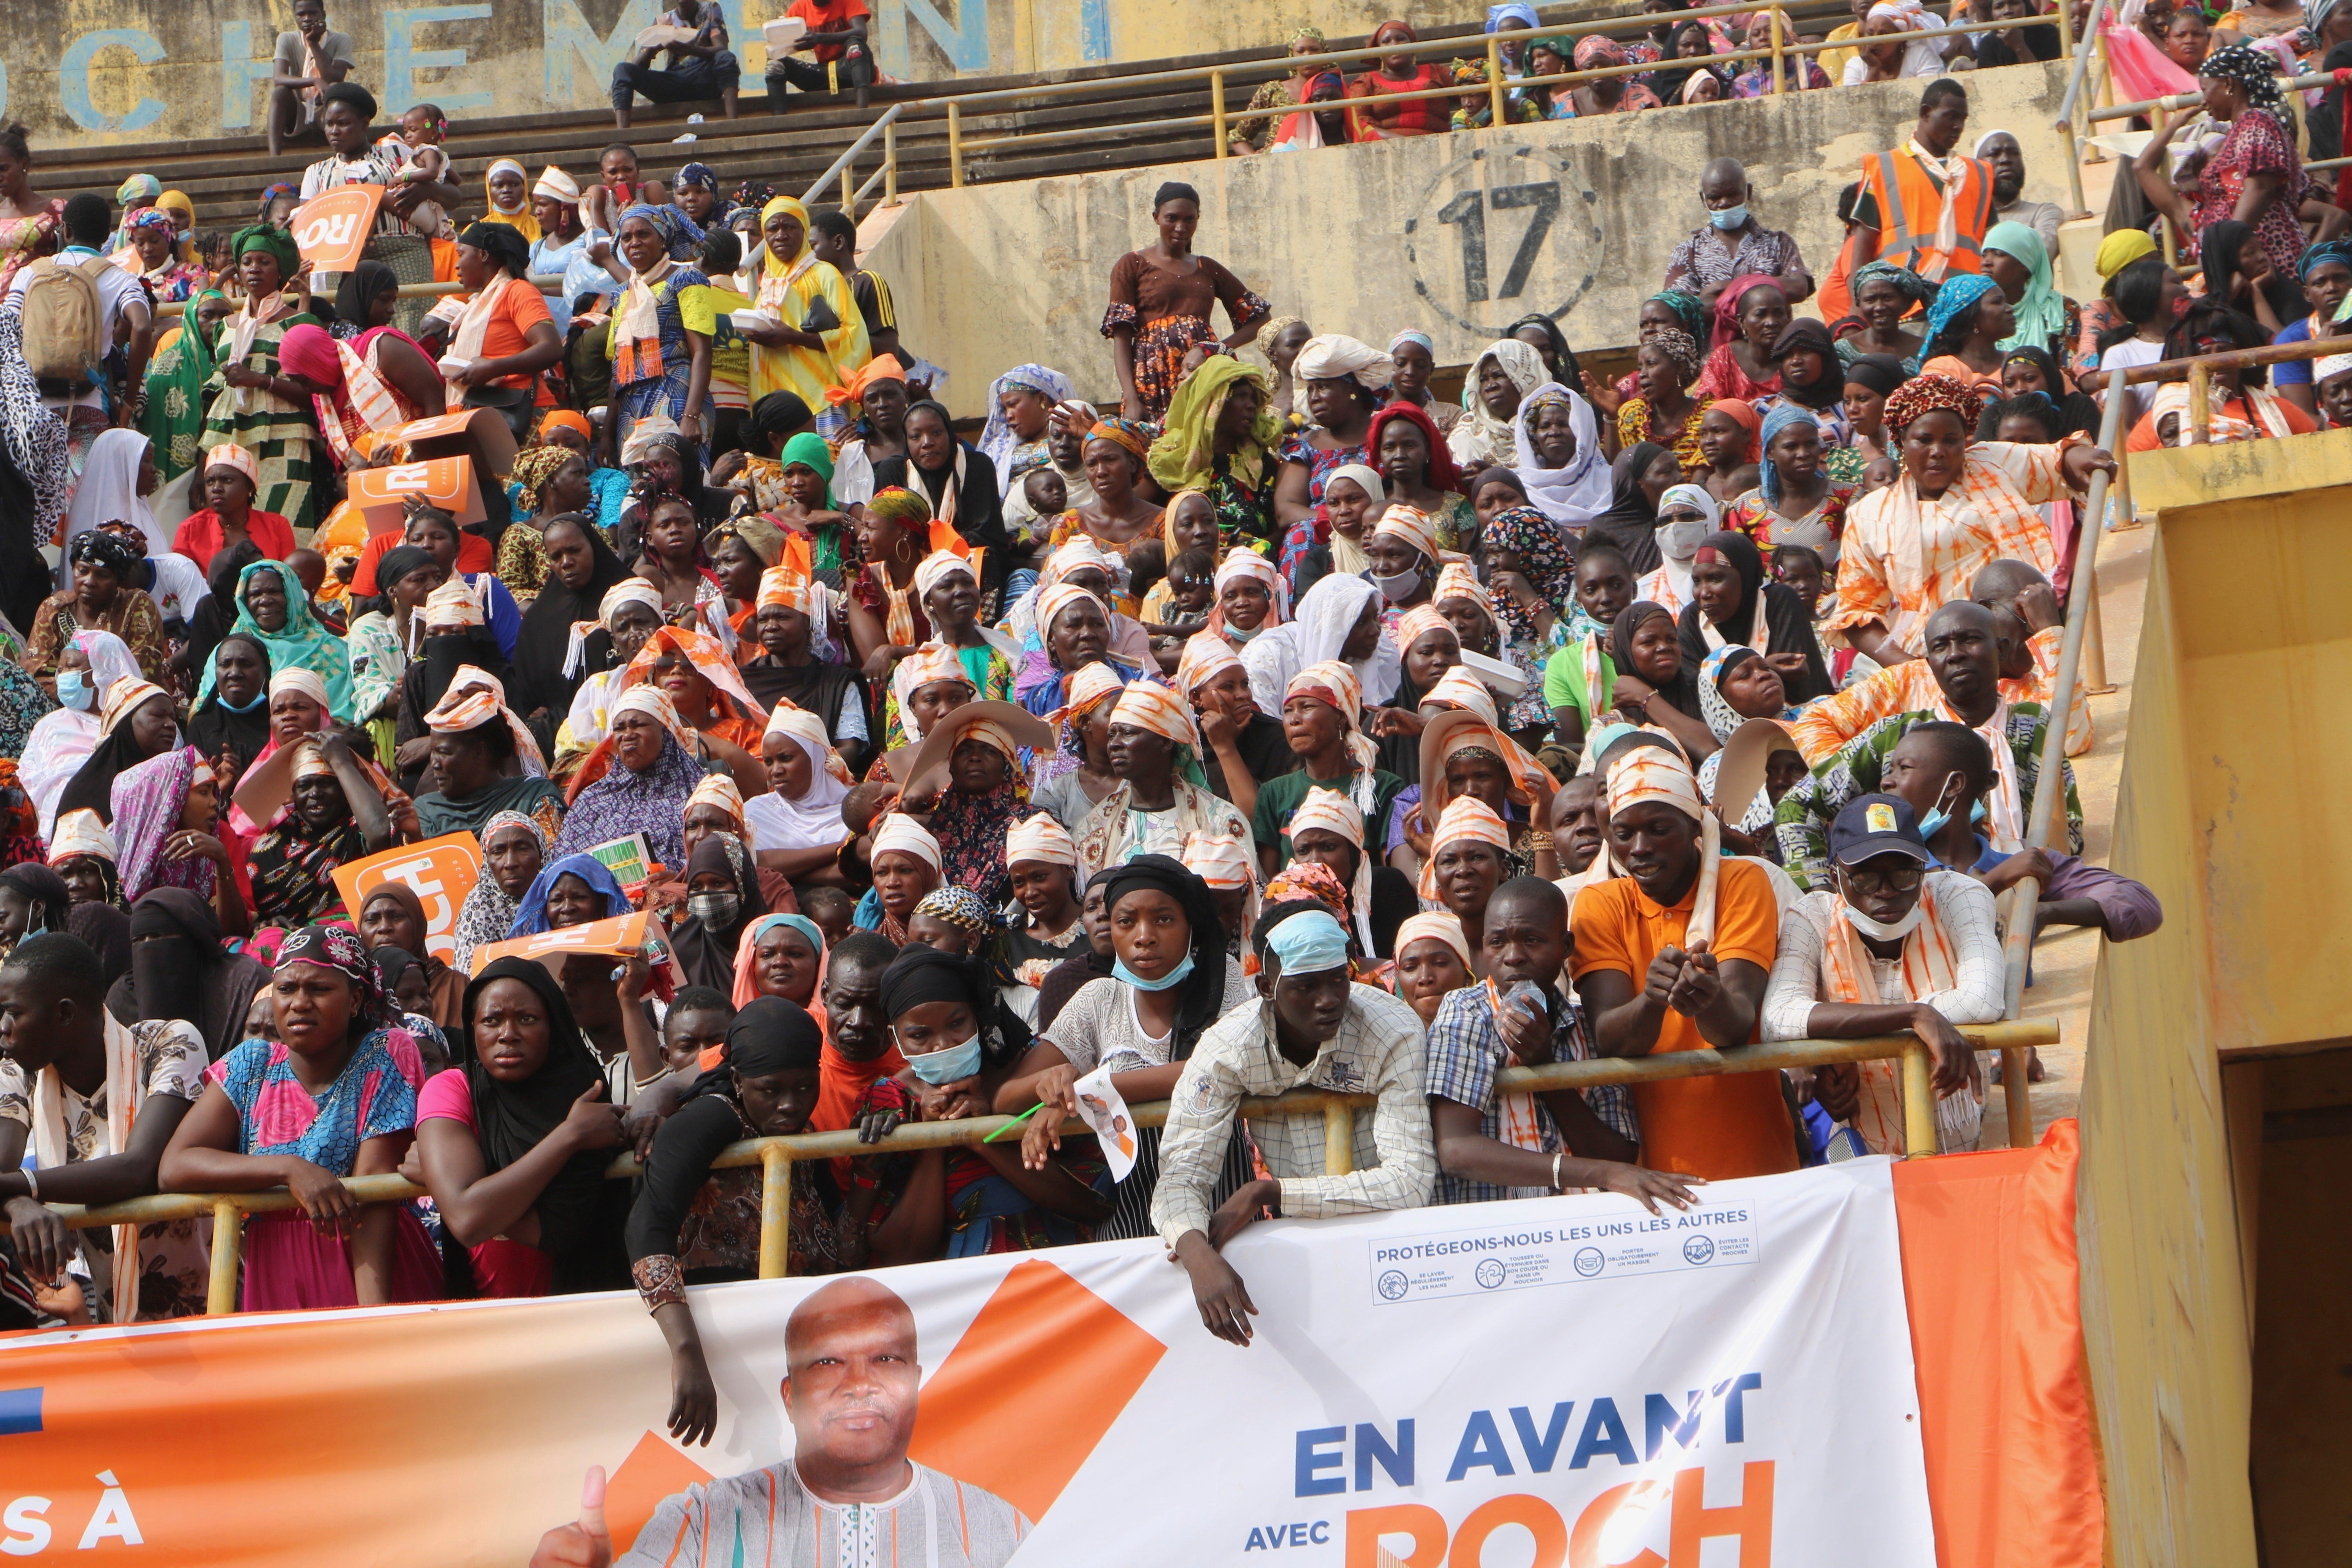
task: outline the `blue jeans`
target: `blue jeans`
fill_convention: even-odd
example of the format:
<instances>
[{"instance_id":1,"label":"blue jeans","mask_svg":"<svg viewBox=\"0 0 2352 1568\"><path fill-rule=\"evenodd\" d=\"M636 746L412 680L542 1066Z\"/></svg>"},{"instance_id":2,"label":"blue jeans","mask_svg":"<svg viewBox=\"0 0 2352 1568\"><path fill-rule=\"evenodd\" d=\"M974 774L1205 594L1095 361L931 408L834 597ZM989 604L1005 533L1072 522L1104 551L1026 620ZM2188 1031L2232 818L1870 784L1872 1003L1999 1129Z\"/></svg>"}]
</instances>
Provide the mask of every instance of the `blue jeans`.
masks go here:
<instances>
[{"instance_id":1,"label":"blue jeans","mask_svg":"<svg viewBox=\"0 0 2352 1568\"><path fill-rule=\"evenodd\" d=\"M626 60L615 66L611 89L611 103L617 110L631 108L633 92L658 105L714 99L739 83L741 72L738 58L730 50L709 58L691 58L679 60L670 70L659 70Z\"/></svg>"}]
</instances>

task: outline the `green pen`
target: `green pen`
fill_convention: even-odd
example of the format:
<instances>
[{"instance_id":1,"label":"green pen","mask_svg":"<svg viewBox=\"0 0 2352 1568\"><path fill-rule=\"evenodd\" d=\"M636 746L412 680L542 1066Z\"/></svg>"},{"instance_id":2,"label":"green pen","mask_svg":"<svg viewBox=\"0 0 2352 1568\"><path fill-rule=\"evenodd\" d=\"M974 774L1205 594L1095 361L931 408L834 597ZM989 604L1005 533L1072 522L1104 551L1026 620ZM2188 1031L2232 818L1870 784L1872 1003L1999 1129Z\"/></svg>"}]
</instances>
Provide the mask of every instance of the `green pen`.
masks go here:
<instances>
[{"instance_id":1,"label":"green pen","mask_svg":"<svg viewBox=\"0 0 2352 1568\"><path fill-rule=\"evenodd\" d=\"M1013 1131L1045 1107L1041 1101L982 1139L983 1143L992 1143L1006 1134Z\"/></svg>"}]
</instances>

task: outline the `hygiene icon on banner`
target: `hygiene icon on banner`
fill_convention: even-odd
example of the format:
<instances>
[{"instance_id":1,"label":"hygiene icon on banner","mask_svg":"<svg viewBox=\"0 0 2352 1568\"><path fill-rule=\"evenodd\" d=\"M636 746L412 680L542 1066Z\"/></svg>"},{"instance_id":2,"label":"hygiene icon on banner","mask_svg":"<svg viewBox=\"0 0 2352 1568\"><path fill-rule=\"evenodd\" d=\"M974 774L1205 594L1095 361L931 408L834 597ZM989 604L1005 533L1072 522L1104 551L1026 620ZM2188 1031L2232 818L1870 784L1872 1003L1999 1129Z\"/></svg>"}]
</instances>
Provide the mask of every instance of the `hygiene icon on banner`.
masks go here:
<instances>
[{"instance_id":1,"label":"hygiene icon on banner","mask_svg":"<svg viewBox=\"0 0 2352 1568\"><path fill-rule=\"evenodd\" d=\"M1753 1207L1746 1203L1706 1203L1703 1194L1701 1205L1685 1212L1652 1215L1632 1199L1622 1199L1624 1217L1593 1215L1588 1209L1571 1220L1501 1226L1466 1225L1454 1229L1380 1241L1368 1247L1374 1299L1394 1302L1692 1269L1732 1267L1755 1262L1761 1249ZM1478 1218L1478 1208L1465 1207L1446 1211Z\"/></svg>"}]
</instances>

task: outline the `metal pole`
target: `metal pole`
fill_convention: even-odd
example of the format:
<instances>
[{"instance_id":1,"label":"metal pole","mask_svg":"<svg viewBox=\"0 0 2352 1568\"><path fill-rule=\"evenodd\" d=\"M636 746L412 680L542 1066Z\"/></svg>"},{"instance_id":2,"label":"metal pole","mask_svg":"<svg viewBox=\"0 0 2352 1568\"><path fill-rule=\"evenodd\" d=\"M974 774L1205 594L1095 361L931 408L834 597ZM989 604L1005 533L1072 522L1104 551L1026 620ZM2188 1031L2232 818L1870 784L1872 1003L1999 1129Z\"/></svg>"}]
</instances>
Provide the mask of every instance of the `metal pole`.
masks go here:
<instances>
[{"instance_id":1,"label":"metal pole","mask_svg":"<svg viewBox=\"0 0 2352 1568\"><path fill-rule=\"evenodd\" d=\"M1223 70L1218 69L1211 72L1212 112L1214 140L1214 159L1222 161L1228 157L1228 134Z\"/></svg>"},{"instance_id":2,"label":"metal pole","mask_svg":"<svg viewBox=\"0 0 2352 1568\"><path fill-rule=\"evenodd\" d=\"M856 200L853 181L853 165L845 162L841 173L842 211L855 222L856 216Z\"/></svg>"},{"instance_id":3,"label":"metal pole","mask_svg":"<svg viewBox=\"0 0 2352 1568\"><path fill-rule=\"evenodd\" d=\"M1777 96L1783 92L1785 83L1781 14L1776 7L1769 12L1769 18L1773 81L1772 92Z\"/></svg>"},{"instance_id":4,"label":"metal pole","mask_svg":"<svg viewBox=\"0 0 2352 1568\"><path fill-rule=\"evenodd\" d=\"M1353 1173L1352 1136L1353 1110L1348 1105L1335 1103L1325 1107L1326 1174L1343 1175Z\"/></svg>"},{"instance_id":5,"label":"metal pole","mask_svg":"<svg viewBox=\"0 0 2352 1568\"><path fill-rule=\"evenodd\" d=\"M761 1223L758 1272L759 1279L781 1279L787 1273L790 1234L792 1155L782 1144L771 1143L761 1150Z\"/></svg>"},{"instance_id":6,"label":"metal pole","mask_svg":"<svg viewBox=\"0 0 2352 1568\"><path fill-rule=\"evenodd\" d=\"M2097 598L2094 597L2089 606L2084 655L2086 668L2084 696L2110 694L2116 689L2107 677L2104 644L2102 609Z\"/></svg>"},{"instance_id":7,"label":"metal pole","mask_svg":"<svg viewBox=\"0 0 2352 1568\"><path fill-rule=\"evenodd\" d=\"M883 205L895 206L898 202L897 192L898 164L896 143L896 121L892 121L885 126L885 183Z\"/></svg>"},{"instance_id":8,"label":"metal pole","mask_svg":"<svg viewBox=\"0 0 2352 1568\"><path fill-rule=\"evenodd\" d=\"M2189 376L2190 429L2180 433L2179 445L2206 444L2210 426L2210 372L2201 363L2190 365Z\"/></svg>"},{"instance_id":9,"label":"metal pole","mask_svg":"<svg viewBox=\"0 0 2352 1568\"><path fill-rule=\"evenodd\" d=\"M1927 1048L1922 1044L1906 1049L1900 1058L1905 1113L1905 1151L1906 1157L1931 1156L1937 1152L1937 1125L1933 1086Z\"/></svg>"},{"instance_id":10,"label":"metal pole","mask_svg":"<svg viewBox=\"0 0 2352 1568\"><path fill-rule=\"evenodd\" d=\"M1486 46L1486 65L1489 86L1491 125L1499 128L1506 123L1504 78L1504 70L1501 59L1499 40L1490 34Z\"/></svg>"},{"instance_id":11,"label":"metal pole","mask_svg":"<svg viewBox=\"0 0 2352 1568\"><path fill-rule=\"evenodd\" d=\"M241 1250L242 1215L232 1199L222 1198L213 1205L213 1226L206 1311L208 1315L229 1315L237 1311L237 1292Z\"/></svg>"},{"instance_id":12,"label":"metal pole","mask_svg":"<svg viewBox=\"0 0 2352 1568\"><path fill-rule=\"evenodd\" d=\"M2106 0L2095 0L2082 37L2074 43L2074 59L2068 87L2053 124L2061 127L2069 125L2088 68L2092 41L2099 33Z\"/></svg>"},{"instance_id":13,"label":"metal pole","mask_svg":"<svg viewBox=\"0 0 2352 1568\"><path fill-rule=\"evenodd\" d=\"M960 106L950 100L947 110L949 150L950 164L951 188L961 188L964 183L961 153L961 132L960 120Z\"/></svg>"}]
</instances>

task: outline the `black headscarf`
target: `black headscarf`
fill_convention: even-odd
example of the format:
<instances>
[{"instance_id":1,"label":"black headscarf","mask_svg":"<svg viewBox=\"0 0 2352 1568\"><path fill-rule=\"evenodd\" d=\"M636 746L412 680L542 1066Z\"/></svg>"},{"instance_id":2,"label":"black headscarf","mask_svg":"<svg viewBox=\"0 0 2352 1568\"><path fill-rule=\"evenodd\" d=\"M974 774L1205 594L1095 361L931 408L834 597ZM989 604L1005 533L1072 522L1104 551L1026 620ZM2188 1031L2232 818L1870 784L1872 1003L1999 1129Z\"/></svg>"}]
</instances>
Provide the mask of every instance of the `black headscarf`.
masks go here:
<instances>
[{"instance_id":1,"label":"black headscarf","mask_svg":"<svg viewBox=\"0 0 2352 1568\"><path fill-rule=\"evenodd\" d=\"M245 1037L245 1022L254 999L271 981L271 972L251 958L223 952L221 930L213 903L189 889L166 887L153 889L141 899L128 916L128 934L132 940L129 971L109 992L108 1007L124 1024L152 1018L184 1018L196 1026L212 1059L217 1060Z\"/></svg>"},{"instance_id":2,"label":"black headscarf","mask_svg":"<svg viewBox=\"0 0 2352 1568\"><path fill-rule=\"evenodd\" d=\"M1643 440L1624 450L1612 464L1612 502L1608 510L1587 526L1585 541L1605 542L1622 553L1636 578L1657 570L1663 561L1655 539L1656 511L1641 485L1639 477L1668 449L1658 444Z\"/></svg>"},{"instance_id":3,"label":"black headscarf","mask_svg":"<svg viewBox=\"0 0 2352 1568\"><path fill-rule=\"evenodd\" d=\"M929 409L941 421L963 463L963 479L956 488L954 525L961 538L989 550L984 568L992 581L982 587L1002 584L1001 561L1007 542L994 467L989 457L955 437L949 410L934 400L924 399L909 405L908 418L918 410ZM896 485L921 494L938 516L953 473L956 452L951 452L949 464L929 470L914 463L909 452L883 459L873 466L877 491Z\"/></svg>"},{"instance_id":4,"label":"black headscarf","mask_svg":"<svg viewBox=\"0 0 2352 1568\"><path fill-rule=\"evenodd\" d=\"M2100 422L2100 408L2093 399L2080 392L2069 391L2054 357L2046 349L2032 345L2021 345L2002 352L2002 367L2016 360L2031 363L2041 372L2050 391L2046 395L2057 410L2057 436L2061 437L2075 431L2096 432ZM1985 442L1998 438L1999 417L1995 412L2005 399L1990 401L1979 417L1976 439Z\"/></svg>"},{"instance_id":5,"label":"black headscarf","mask_svg":"<svg viewBox=\"0 0 2352 1568\"><path fill-rule=\"evenodd\" d=\"M1203 1031L1221 1016L1225 988L1226 948L1213 894L1202 878L1169 856L1148 853L1108 869L1103 876L1106 910L1112 909L1126 891L1151 888L1175 900L1185 911L1190 929L1192 972L1181 986L1171 1047L1171 1061L1188 1060Z\"/></svg>"},{"instance_id":6,"label":"black headscarf","mask_svg":"<svg viewBox=\"0 0 2352 1568\"><path fill-rule=\"evenodd\" d=\"M518 683L514 692L516 711L527 716L542 709L560 725L591 665L584 662L579 674L564 674L572 624L598 621L603 596L631 574L606 542L602 530L582 513L566 513L546 520L549 527L559 521L579 524L593 558L589 580L577 591L569 588L551 571L533 603L522 615L512 661ZM603 637L601 626L592 637Z\"/></svg>"},{"instance_id":7,"label":"black headscarf","mask_svg":"<svg viewBox=\"0 0 2352 1568\"><path fill-rule=\"evenodd\" d=\"M1675 622L1674 616L1655 602L1644 600L1629 605L1613 622L1610 640L1610 654L1614 669L1622 674L1632 674L1647 683L1649 678L1635 669L1631 652L1633 635L1644 622L1655 616ZM1704 721L1697 686L1697 663L1685 652L1680 658L1678 672L1672 681L1656 689L1658 698L1692 719Z\"/></svg>"},{"instance_id":8,"label":"black headscarf","mask_svg":"<svg viewBox=\"0 0 2352 1568\"><path fill-rule=\"evenodd\" d=\"M136 707L121 714L114 728L103 736L59 795L56 812L58 817L77 809L95 810L102 823L112 825L110 789L116 776L153 755L142 748L135 736L133 722ZM156 700L152 693L140 706Z\"/></svg>"},{"instance_id":9,"label":"black headscarf","mask_svg":"<svg viewBox=\"0 0 2352 1568\"><path fill-rule=\"evenodd\" d=\"M398 287L399 279L389 266L375 260L361 260L341 279L334 300L336 319L358 331L368 331L370 314L376 300Z\"/></svg>"},{"instance_id":10,"label":"black headscarf","mask_svg":"<svg viewBox=\"0 0 2352 1568\"><path fill-rule=\"evenodd\" d=\"M814 426L814 416L805 401L789 391L767 394L752 405L740 432L748 450L763 454L771 437L785 437Z\"/></svg>"},{"instance_id":11,"label":"black headscarf","mask_svg":"<svg viewBox=\"0 0 2352 1568\"><path fill-rule=\"evenodd\" d=\"M1784 374L1782 378L1782 394L1790 401L1815 411L1832 407L1841 400L1846 374L1828 330L1817 320L1801 318L1791 321L1776 340L1771 352L1776 365L1791 353L1808 349L1818 353L1824 368L1819 379L1803 386L1791 384Z\"/></svg>"},{"instance_id":12,"label":"black headscarf","mask_svg":"<svg viewBox=\"0 0 2352 1568\"><path fill-rule=\"evenodd\" d=\"M560 986L545 966L536 961L509 957L493 961L467 984L463 1003L467 1060L467 1074L486 1173L500 1171L528 1154L564 1122L576 1100L605 1077L575 1022ZM541 1068L521 1084L503 1084L488 1073L473 1037L474 1018L482 993L499 980L515 980L532 989L545 1011L549 1034L548 1051ZM585 1150L572 1156L543 1189L534 1205L541 1223L540 1247L555 1258L561 1289L567 1263L578 1263L583 1251L597 1241L595 1220L606 1196L604 1173L614 1156L611 1150Z\"/></svg>"},{"instance_id":13,"label":"black headscarf","mask_svg":"<svg viewBox=\"0 0 2352 1568\"><path fill-rule=\"evenodd\" d=\"M1525 328L1535 327L1543 331L1559 363L1558 383L1571 391L1582 395L1580 365L1558 322L1551 315L1535 311L1515 321L1506 330L1505 336L1514 338Z\"/></svg>"},{"instance_id":14,"label":"black headscarf","mask_svg":"<svg viewBox=\"0 0 2352 1568\"><path fill-rule=\"evenodd\" d=\"M687 859L686 880L690 889L696 878L711 872L729 876L740 900L733 921L721 928L708 928L698 916L688 914L672 931L672 944L688 984L730 993L734 984L734 969L741 938L752 921L766 911L752 859L739 837L727 831L706 834Z\"/></svg>"},{"instance_id":15,"label":"black headscarf","mask_svg":"<svg viewBox=\"0 0 2352 1568\"><path fill-rule=\"evenodd\" d=\"M436 558L421 546L401 543L388 549L377 562L376 581L383 597L389 603L392 586L415 572L437 563Z\"/></svg>"},{"instance_id":16,"label":"black headscarf","mask_svg":"<svg viewBox=\"0 0 2352 1568\"><path fill-rule=\"evenodd\" d=\"M261 664L258 699L250 710L240 713L226 708L216 683L191 710L186 731L188 740L208 757L215 757L226 747L248 765L268 743L268 686L274 669L268 649L258 639L243 633L233 632L222 637L213 651L216 657L219 646L234 641L254 650Z\"/></svg>"},{"instance_id":17,"label":"black headscarf","mask_svg":"<svg viewBox=\"0 0 2352 1568\"><path fill-rule=\"evenodd\" d=\"M1767 580L1759 550L1746 535L1727 531L1706 537L1693 562L1710 561L1709 552L1729 563L1738 576L1742 588L1740 602L1726 623L1717 623L1717 633L1727 640L1752 645L1748 634L1759 594L1763 597L1768 646L1758 648L1760 653L1803 653L1808 666L1802 678L1782 677L1790 703L1797 704L1834 691L1810 619L1794 590ZM1676 617L1684 675L1691 679L1695 693L1697 672L1710 651L1705 637L1703 612L1695 595Z\"/></svg>"},{"instance_id":18,"label":"black headscarf","mask_svg":"<svg viewBox=\"0 0 2352 1568\"><path fill-rule=\"evenodd\" d=\"M495 268L512 279L520 279L528 275L530 264L529 242L518 229L507 222L486 220L473 223L460 234L457 243L488 253Z\"/></svg>"},{"instance_id":19,"label":"black headscarf","mask_svg":"<svg viewBox=\"0 0 2352 1568\"><path fill-rule=\"evenodd\" d=\"M944 953L929 946L912 945L902 949L883 975L880 997L886 1016L893 1021L917 1006L940 1002L961 1002L971 1009L976 1021L987 1012L982 990L986 982L986 961Z\"/></svg>"},{"instance_id":20,"label":"black headscarf","mask_svg":"<svg viewBox=\"0 0 2352 1568\"><path fill-rule=\"evenodd\" d=\"M111 1005L111 989L129 974L132 957L129 915L112 903L86 902L70 907L63 929L85 942L100 958Z\"/></svg>"},{"instance_id":21,"label":"black headscarf","mask_svg":"<svg viewBox=\"0 0 2352 1568\"><path fill-rule=\"evenodd\" d=\"M1903 370L1901 361L1892 355L1869 354L1860 356L1843 368L1843 376L1844 382L1864 385L1882 397L1889 395L1908 378Z\"/></svg>"},{"instance_id":22,"label":"black headscarf","mask_svg":"<svg viewBox=\"0 0 2352 1568\"><path fill-rule=\"evenodd\" d=\"M823 1031L806 1009L784 997L765 995L756 998L737 1012L727 1031L724 1060L717 1071L752 1079L781 1071L818 1069L823 1046Z\"/></svg>"}]
</instances>

